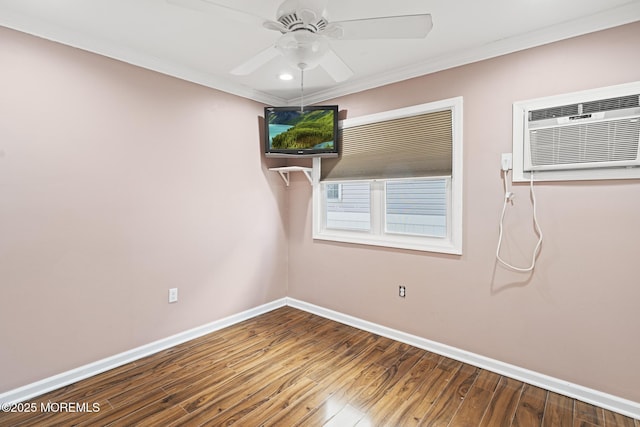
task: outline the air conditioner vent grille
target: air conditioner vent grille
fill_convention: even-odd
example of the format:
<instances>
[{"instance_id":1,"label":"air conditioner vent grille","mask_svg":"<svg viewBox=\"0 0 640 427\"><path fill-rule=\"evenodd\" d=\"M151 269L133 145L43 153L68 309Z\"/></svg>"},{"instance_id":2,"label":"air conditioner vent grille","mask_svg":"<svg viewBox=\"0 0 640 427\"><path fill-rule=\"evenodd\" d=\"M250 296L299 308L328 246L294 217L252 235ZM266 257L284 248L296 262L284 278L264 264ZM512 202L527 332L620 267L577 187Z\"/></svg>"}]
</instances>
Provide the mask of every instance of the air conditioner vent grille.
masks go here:
<instances>
[{"instance_id":1,"label":"air conditioner vent grille","mask_svg":"<svg viewBox=\"0 0 640 427\"><path fill-rule=\"evenodd\" d=\"M560 117L564 117L576 115L580 114L579 111L579 104L570 104L572 105L557 106L549 108L537 110L533 110L529 112L529 121L543 120Z\"/></svg>"},{"instance_id":2,"label":"air conditioner vent grille","mask_svg":"<svg viewBox=\"0 0 640 427\"><path fill-rule=\"evenodd\" d=\"M636 108L640 106L640 95L636 94L619 97L604 99L586 102L553 107L529 111L529 121L535 121L564 117L608 111L632 108Z\"/></svg>"},{"instance_id":3,"label":"air conditioner vent grille","mask_svg":"<svg viewBox=\"0 0 640 427\"><path fill-rule=\"evenodd\" d=\"M587 102L583 103L582 114L622 109L639 107L640 101L640 96L636 94L627 96L620 97Z\"/></svg>"},{"instance_id":4,"label":"air conditioner vent grille","mask_svg":"<svg viewBox=\"0 0 640 427\"><path fill-rule=\"evenodd\" d=\"M574 126L551 127L535 130L530 130L531 158L532 166L570 165L575 164L608 162L635 161L638 156L640 129L640 120L636 118L630 119L626 119L597 122Z\"/></svg>"}]
</instances>

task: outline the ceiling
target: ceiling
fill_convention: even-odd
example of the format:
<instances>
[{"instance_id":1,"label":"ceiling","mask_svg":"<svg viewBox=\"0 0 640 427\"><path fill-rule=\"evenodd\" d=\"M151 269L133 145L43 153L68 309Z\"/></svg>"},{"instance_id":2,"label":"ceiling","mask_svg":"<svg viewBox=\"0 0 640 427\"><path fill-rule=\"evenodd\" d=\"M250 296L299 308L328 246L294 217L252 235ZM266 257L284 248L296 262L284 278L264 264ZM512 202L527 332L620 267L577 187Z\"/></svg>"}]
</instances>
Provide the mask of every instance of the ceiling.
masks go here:
<instances>
[{"instance_id":1,"label":"ceiling","mask_svg":"<svg viewBox=\"0 0 640 427\"><path fill-rule=\"evenodd\" d=\"M286 105L300 102L301 90L300 72L278 56L253 73L243 76L232 75L229 71L276 42L281 34L240 18L236 14L208 5L205 0L200 11L164 0L0 0L0 25L72 46L271 105ZM351 93L567 38L640 20L640 0L328 0L328 19L332 21L410 14L431 13L434 27L425 39L397 40L332 40L331 47L355 73L347 80L336 84L320 66L304 73L304 99L306 103L318 102ZM220 4L274 20L280 0L214 0ZM278 77L285 70L295 75L292 81L281 81Z\"/></svg>"}]
</instances>

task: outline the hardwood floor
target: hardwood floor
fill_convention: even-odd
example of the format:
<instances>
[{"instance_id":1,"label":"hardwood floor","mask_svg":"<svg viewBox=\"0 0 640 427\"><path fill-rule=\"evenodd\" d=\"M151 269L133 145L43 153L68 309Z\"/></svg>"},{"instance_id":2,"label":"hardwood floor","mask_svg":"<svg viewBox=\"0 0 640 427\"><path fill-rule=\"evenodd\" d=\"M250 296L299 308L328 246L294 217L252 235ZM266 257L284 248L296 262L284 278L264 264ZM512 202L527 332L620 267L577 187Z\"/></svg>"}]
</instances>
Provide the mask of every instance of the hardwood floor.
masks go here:
<instances>
[{"instance_id":1,"label":"hardwood floor","mask_svg":"<svg viewBox=\"0 0 640 427\"><path fill-rule=\"evenodd\" d=\"M69 425L212 426L236 424L242 426L502 426L617 426L640 427L639 421L484 370L289 307L284 307L47 394L24 404L36 410L32 413L0 413L0 426L32 426Z\"/></svg>"}]
</instances>

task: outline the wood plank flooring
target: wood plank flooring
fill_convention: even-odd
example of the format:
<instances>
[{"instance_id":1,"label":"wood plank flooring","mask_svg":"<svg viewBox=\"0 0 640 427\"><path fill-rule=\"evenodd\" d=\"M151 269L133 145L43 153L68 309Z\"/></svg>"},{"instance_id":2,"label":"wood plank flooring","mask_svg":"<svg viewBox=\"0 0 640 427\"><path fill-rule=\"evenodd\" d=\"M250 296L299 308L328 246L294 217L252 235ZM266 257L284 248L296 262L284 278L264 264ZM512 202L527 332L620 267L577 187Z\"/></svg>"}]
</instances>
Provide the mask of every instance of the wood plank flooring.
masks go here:
<instances>
[{"instance_id":1,"label":"wood plank flooring","mask_svg":"<svg viewBox=\"0 0 640 427\"><path fill-rule=\"evenodd\" d=\"M284 307L233 326L52 392L25 403L36 410L30 413L0 413L0 426L50 426L54 425L103 426L215 426L235 424L241 426L359 426L568 426L572 427L615 426L640 427L639 421L481 369L289 307Z\"/></svg>"}]
</instances>

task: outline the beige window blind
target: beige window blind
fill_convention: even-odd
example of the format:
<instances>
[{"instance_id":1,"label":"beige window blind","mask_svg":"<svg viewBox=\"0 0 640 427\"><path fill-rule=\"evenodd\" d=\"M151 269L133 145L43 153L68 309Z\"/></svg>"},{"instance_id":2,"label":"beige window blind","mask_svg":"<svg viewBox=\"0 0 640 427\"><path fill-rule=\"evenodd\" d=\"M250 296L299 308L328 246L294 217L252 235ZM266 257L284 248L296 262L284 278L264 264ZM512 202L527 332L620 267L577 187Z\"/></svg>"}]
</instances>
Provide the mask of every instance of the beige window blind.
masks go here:
<instances>
[{"instance_id":1,"label":"beige window blind","mask_svg":"<svg viewBox=\"0 0 640 427\"><path fill-rule=\"evenodd\" d=\"M445 110L345 128L342 132L341 156L335 159L331 158L322 159L321 172L321 180L372 179L432 176L451 176L452 166L452 114L450 110Z\"/></svg>"}]
</instances>

